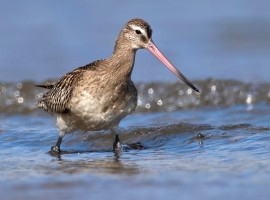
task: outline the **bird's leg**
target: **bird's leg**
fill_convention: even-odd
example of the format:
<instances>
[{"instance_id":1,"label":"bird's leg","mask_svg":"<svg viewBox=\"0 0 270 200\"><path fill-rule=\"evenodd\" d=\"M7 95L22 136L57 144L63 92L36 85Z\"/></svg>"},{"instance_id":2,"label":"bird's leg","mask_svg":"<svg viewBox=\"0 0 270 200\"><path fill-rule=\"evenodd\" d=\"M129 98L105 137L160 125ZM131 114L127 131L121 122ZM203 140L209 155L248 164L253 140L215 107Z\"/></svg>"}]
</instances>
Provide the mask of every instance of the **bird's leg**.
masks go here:
<instances>
[{"instance_id":1,"label":"bird's leg","mask_svg":"<svg viewBox=\"0 0 270 200\"><path fill-rule=\"evenodd\" d=\"M123 150L133 149L137 149L140 150L146 148L139 142L127 144L123 144L120 142L119 135L115 132L117 132L116 128L112 128L114 129L111 129L112 134L116 137L115 138L113 145L113 152L117 154Z\"/></svg>"},{"instance_id":2,"label":"bird's leg","mask_svg":"<svg viewBox=\"0 0 270 200\"><path fill-rule=\"evenodd\" d=\"M120 142L119 135L117 134L116 133L115 127L114 129L111 129L111 131L115 137L115 139L113 145L113 150L114 152L118 152L122 150L122 146Z\"/></svg>"},{"instance_id":3,"label":"bird's leg","mask_svg":"<svg viewBox=\"0 0 270 200\"><path fill-rule=\"evenodd\" d=\"M54 154L59 154L61 153L60 146L62 142L62 140L66 132L65 131L60 129L59 131L59 135L57 141L55 145L51 147L51 153Z\"/></svg>"},{"instance_id":4,"label":"bird's leg","mask_svg":"<svg viewBox=\"0 0 270 200\"><path fill-rule=\"evenodd\" d=\"M117 134L116 133L115 138L113 145L113 151L116 152L120 151L122 148L122 146L120 142L119 135Z\"/></svg>"},{"instance_id":5,"label":"bird's leg","mask_svg":"<svg viewBox=\"0 0 270 200\"><path fill-rule=\"evenodd\" d=\"M51 147L51 152L54 154L59 154L61 152L60 147L63 137L64 136L59 136L55 145Z\"/></svg>"},{"instance_id":6,"label":"bird's leg","mask_svg":"<svg viewBox=\"0 0 270 200\"><path fill-rule=\"evenodd\" d=\"M123 144L120 142L119 135L115 132L117 132L116 128L112 128L114 129L111 129L111 131L115 137L115 139L113 145L113 151L116 153L118 153L122 151L123 150L133 149L137 149L140 150L146 148L139 142L127 144Z\"/></svg>"}]
</instances>

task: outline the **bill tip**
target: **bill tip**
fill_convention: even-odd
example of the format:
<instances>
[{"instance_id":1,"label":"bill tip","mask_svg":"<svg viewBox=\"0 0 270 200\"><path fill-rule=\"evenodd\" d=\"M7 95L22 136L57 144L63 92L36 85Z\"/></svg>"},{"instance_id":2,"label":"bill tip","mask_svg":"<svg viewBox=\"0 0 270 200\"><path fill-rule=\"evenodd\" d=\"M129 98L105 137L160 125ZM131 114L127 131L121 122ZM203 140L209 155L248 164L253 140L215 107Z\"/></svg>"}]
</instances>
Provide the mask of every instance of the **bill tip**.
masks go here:
<instances>
[{"instance_id":1,"label":"bill tip","mask_svg":"<svg viewBox=\"0 0 270 200\"><path fill-rule=\"evenodd\" d=\"M200 92L199 89L195 88L193 88L195 91L199 93Z\"/></svg>"}]
</instances>

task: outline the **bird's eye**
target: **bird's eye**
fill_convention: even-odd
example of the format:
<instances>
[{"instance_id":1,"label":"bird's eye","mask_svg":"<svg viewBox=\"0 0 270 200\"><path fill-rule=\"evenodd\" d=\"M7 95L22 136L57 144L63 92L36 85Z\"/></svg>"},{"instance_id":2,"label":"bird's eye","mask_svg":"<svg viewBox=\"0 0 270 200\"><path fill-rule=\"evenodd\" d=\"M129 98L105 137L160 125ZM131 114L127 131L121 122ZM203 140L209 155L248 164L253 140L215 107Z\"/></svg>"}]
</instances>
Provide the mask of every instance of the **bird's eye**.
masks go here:
<instances>
[{"instance_id":1,"label":"bird's eye","mask_svg":"<svg viewBox=\"0 0 270 200\"><path fill-rule=\"evenodd\" d=\"M139 30L135 30L136 34L141 34L141 31Z\"/></svg>"}]
</instances>

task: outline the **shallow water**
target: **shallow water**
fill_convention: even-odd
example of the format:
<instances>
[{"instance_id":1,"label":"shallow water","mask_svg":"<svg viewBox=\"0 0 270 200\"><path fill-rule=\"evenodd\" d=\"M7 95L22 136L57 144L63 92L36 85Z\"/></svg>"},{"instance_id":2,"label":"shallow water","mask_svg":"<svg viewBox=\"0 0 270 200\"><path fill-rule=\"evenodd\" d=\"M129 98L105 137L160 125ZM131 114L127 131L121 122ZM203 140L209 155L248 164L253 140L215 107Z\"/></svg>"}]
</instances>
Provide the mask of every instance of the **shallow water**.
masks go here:
<instances>
[{"instance_id":1,"label":"shallow water","mask_svg":"<svg viewBox=\"0 0 270 200\"><path fill-rule=\"evenodd\" d=\"M258 198L267 199L270 194L268 188L270 181L269 174L270 170L270 128L269 123L270 115L269 98L270 84L250 84L226 80L207 80L195 82L202 91L201 95L196 94L184 87L177 87L178 84L150 83L138 84L140 99L137 111L123 120L120 125L120 139L125 144L139 142L146 147L141 150L125 150L117 157L112 151L113 136L106 132L72 134L65 137L62 148L66 152L59 157L55 157L49 154L50 147L57 139L57 130L53 117L33 108L36 100L44 90L29 86L35 83L9 84L1 83L1 89L6 88L5 93L1 95L0 137L1 145L0 186L2 199L43 199L66 198L70 199L101 198L135 199L139 198L152 199L162 199L166 198L179 199L179 194L184 199L196 198L213 199L236 199L240 198L251 199ZM176 107L173 102L180 102ZM24 99L18 103L19 98ZM199 137L201 133L205 137Z\"/></svg>"},{"instance_id":2,"label":"shallow water","mask_svg":"<svg viewBox=\"0 0 270 200\"><path fill-rule=\"evenodd\" d=\"M270 105L270 85L269 81L270 67L270 14L269 10L270 2L265 0L189 1L120 1L116 3L112 1L42 1L30 0L26 3L21 1L1 1L0 12L0 158L0 199L171 199L218 199L222 200L235 199L270 199L270 169ZM62 147L65 152L59 158L49 154L50 147L54 144L57 138L57 130L54 117L34 107L45 90L33 86L47 81L52 82L74 68L110 55L117 35L125 22L134 17L144 18L150 23L154 31L153 40L171 61L200 89L201 93L196 93L182 84L155 59L143 50L138 51L132 77L139 91L137 111L120 122L120 140L126 144L139 142L146 147L141 150L126 149L119 155L114 155L112 148L113 137L107 132L71 134L65 137Z\"/></svg>"}]
</instances>

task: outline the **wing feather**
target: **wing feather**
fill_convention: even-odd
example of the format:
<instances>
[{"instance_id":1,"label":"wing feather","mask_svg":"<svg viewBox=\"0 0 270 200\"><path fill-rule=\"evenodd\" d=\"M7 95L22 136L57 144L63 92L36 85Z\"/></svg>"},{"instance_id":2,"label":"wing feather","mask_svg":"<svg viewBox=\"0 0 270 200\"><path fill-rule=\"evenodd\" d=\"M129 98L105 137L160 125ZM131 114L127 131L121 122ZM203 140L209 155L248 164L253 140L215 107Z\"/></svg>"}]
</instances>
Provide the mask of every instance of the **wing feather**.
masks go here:
<instances>
[{"instance_id":1,"label":"wing feather","mask_svg":"<svg viewBox=\"0 0 270 200\"><path fill-rule=\"evenodd\" d=\"M43 95L42 99L38 102L37 107L42 108L46 111L56 113L65 113L69 111L69 101L72 95L73 90L85 70L95 70L98 65L98 63L102 60L99 60L78 68L73 71L68 73L59 80L56 84L52 85L38 85L38 87L42 87L45 88L50 89L48 92Z\"/></svg>"}]
</instances>

